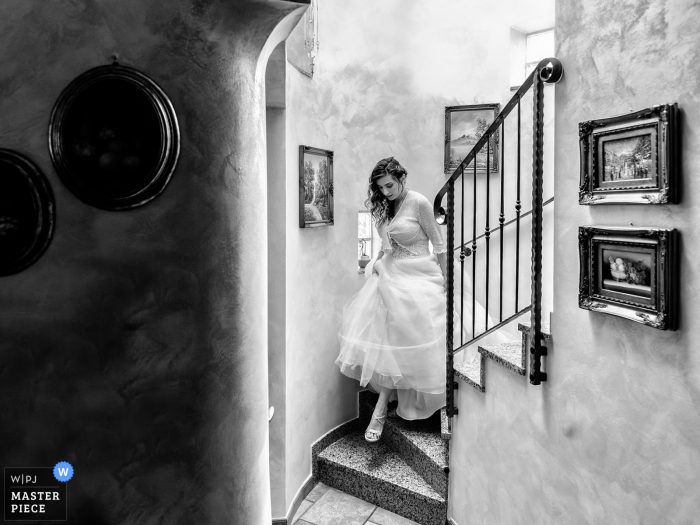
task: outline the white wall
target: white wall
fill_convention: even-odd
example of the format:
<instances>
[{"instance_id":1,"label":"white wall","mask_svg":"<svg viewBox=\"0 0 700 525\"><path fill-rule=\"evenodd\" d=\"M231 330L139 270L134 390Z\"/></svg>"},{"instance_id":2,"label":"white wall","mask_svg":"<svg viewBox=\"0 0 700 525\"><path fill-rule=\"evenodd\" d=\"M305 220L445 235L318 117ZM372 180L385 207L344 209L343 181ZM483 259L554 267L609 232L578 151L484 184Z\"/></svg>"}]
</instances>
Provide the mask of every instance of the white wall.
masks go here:
<instances>
[{"instance_id":1,"label":"white wall","mask_svg":"<svg viewBox=\"0 0 700 525\"><path fill-rule=\"evenodd\" d=\"M353 0L340 3L326 2L320 3L320 48L313 80L287 67L287 459L287 503L310 472L310 444L326 431L356 415L356 382L343 377L333 363L338 353L337 335L344 303L365 281L357 272L357 213L366 197L367 180L377 160L394 155L408 169L408 186L432 199L446 180L443 170L444 106L496 102L504 104L511 98L509 59L510 25L526 21L548 27L545 18L554 11L552 2L499 2L487 4L457 0L430 2L391 0L372 2ZM298 226L298 148L299 144L334 150L335 222L334 226L301 230ZM523 166L526 174L531 166L526 162Z\"/></svg>"},{"instance_id":2,"label":"white wall","mask_svg":"<svg viewBox=\"0 0 700 525\"><path fill-rule=\"evenodd\" d=\"M284 108L268 108L266 112L267 164L268 178L267 182L268 196L267 216L268 224L268 307L268 387L269 403L274 409L274 416L269 425L270 431L270 467L272 514L273 518L286 516L285 448L286 405L286 273L280 262L285 260L286 254L286 157L285 129L286 123Z\"/></svg>"},{"instance_id":3,"label":"white wall","mask_svg":"<svg viewBox=\"0 0 700 525\"><path fill-rule=\"evenodd\" d=\"M557 54L566 70L563 81L556 86L554 281L553 349L547 359L548 381L537 388L492 362L487 365L486 395L465 387L458 394L460 409L451 446L451 514L458 524L658 524L689 525L697 522L700 509L700 376L698 283L700 186L695 175L700 167L697 125L700 114L698 61L700 5L697 1L599 2L591 0L561 0L557 5ZM677 205L647 206L579 206L578 122L677 101L682 109L683 161L683 201ZM578 308L578 227L582 225L630 226L677 227L681 233L681 320L678 332L664 332L632 322Z\"/></svg>"}]
</instances>

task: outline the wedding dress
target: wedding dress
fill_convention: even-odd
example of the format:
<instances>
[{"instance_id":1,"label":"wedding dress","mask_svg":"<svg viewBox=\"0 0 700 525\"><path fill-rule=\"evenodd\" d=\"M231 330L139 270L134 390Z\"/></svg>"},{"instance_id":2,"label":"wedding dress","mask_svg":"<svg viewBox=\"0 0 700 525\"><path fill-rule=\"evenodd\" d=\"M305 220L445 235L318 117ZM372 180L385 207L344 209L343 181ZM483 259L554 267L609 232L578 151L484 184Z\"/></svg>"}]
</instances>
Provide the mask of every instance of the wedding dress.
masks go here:
<instances>
[{"instance_id":1,"label":"wedding dress","mask_svg":"<svg viewBox=\"0 0 700 525\"><path fill-rule=\"evenodd\" d=\"M446 361L446 294L443 287L443 276L436 254L446 252L446 247L429 201L419 193L409 190L393 219L379 225L378 230L382 240L383 258L375 262L379 275L371 275L361 290L348 301L343 310L343 321L339 334L340 352L336 362L342 373L360 381L361 386L369 385L377 392L381 386L395 389L398 402L397 412L404 419L425 419L445 405ZM433 244L434 255L429 252L429 240Z\"/></svg>"}]
</instances>

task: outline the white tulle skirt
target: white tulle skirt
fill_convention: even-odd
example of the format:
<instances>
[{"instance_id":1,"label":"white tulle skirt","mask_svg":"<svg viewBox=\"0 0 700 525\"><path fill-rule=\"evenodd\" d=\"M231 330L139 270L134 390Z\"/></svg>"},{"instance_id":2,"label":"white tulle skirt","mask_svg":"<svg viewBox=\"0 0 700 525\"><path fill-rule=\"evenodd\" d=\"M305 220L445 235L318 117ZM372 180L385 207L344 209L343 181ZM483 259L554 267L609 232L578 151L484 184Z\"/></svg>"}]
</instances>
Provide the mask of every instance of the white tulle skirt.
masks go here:
<instances>
[{"instance_id":1,"label":"white tulle skirt","mask_svg":"<svg viewBox=\"0 0 700 525\"><path fill-rule=\"evenodd\" d=\"M446 295L443 288L443 276L435 255L416 258L394 259L389 253L376 263L379 276L371 275L361 290L350 299L344 307L342 327L339 333L340 352L336 362L342 373L360 381L361 386L370 385L376 392L382 387L395 388L398 401L397 413L405 419L425 419L445 405L446 361Z\"/></svg>"},{"instance_id":2,"label":"white tulle skirt","mask_svg":"<svg viewBox=\"0 0 700 525\"><path fill-rule=\"evenodd\" d=\"M340 352L336 362L342 373L359 381L362 386L369 386L377 392L384 386L396 391L390 399L398 399L398 414L405 419L425 419L445 405L446 363L446 294L443 288L443 276L435 255L417 258L395 259L388 253L376 263L379 275L372 274L359 292L349 299L344 308L342 325L339 334ZM460 340L469 341L474 335L483 333L487 325L485 310L477 300L472 313L471 280L466 272L462 280L456 278L453 341L457 347ZM512 327L504 327L501 331L490 334L480 343L495 343L518 339L519 333ZM460 306L461 300L461 281L465 284L464 301ZM467 327L463 327L459 312L463 314ZM494 320L488 316L488 327L494 326ZM466 351L460 357L467 358ZM457 260L454 268L459 268Z\"/></svg>"}]
</instances>

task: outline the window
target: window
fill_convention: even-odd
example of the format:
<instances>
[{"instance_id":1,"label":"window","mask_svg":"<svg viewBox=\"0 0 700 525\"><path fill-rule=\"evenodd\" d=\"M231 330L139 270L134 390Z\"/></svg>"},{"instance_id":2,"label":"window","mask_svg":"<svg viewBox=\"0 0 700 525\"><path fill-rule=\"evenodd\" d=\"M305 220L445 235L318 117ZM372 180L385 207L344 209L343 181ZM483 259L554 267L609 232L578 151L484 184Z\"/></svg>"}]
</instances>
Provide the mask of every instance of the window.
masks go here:
<instances>
[{"instance_id":1,"label":"window","mask_svg":"<svg viewBox=\"0 0 700 525\"><path fill-rule=\"evenodd\" d=\"M542 59L554 56L554 29L549 29L544 31L528 34L526 37L526 54L525 77L528 76Z\"/></svg>"},{"instance_id":2,"label":"window","mask_svg":"<svg viewBox=\"0 0 700 525\"><path fill-rule=\"evenodd\" d=\"M371 216L369 211L363 210L358 212L358 253L359 273L364 273L364 268L369 260L373 257L373 230Z\"/></svg>"},{"instance_id":3,"label":"window","mask_svg":"<svg viewBox=\"0 0 700 525\"><path fill-rule=\"evenodd\" d=\"M513 91L517 89L543 58L554 57L554 29L550 28L545 30L533 31L531 26L526 28L511 27L510 42L510 65L511 75L510 84Z\"/></svg>"}]
</instances>

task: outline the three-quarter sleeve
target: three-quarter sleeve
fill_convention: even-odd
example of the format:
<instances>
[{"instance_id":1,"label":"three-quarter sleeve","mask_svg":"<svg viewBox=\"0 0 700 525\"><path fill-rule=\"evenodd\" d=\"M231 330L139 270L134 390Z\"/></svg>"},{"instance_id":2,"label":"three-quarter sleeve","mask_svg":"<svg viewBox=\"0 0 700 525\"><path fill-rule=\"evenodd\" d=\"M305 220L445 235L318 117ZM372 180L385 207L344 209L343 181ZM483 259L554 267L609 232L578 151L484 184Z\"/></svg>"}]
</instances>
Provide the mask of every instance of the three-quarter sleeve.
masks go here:
<instances>
[{"instance_id":1,"label":"three-quarter sleeve","mask_svg":"<svg viewBox=\"0 0 700 525\"><path fill-rule=\"evenodd\" d=\"M428 237L433 246L433 252L436 254L446 252L447 249L439 226L434 217L433 209L428 199L421 195L418 208L418 220L421 227Z\"/></svg>"}]
</instances>

